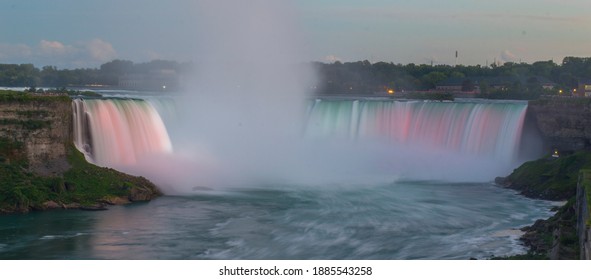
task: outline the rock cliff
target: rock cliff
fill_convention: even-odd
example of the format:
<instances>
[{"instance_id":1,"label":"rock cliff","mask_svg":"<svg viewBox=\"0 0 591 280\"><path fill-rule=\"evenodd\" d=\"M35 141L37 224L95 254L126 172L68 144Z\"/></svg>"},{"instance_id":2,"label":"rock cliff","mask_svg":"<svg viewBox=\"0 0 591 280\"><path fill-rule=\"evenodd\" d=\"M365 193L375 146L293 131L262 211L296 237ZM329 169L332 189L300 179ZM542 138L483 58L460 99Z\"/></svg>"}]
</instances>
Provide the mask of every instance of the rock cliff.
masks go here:
<instances>
[{"instance_id":1,"label":"rock cliff","mask_svg":"<svg viewBox=\"0 0 591 280\"><path fill-rule=\"evenodd\" d=\"M591 148L591 99L587 98L552 98L550 99L545 99L530 101L528 108L528 118L531 118L541 133L547 146L563 151L574 151Z\"/></svg>"},{"instance_id":2,"label":"rock cliff","mask_svg":"<svg viewBox=\"0 0 591 280\"><path fill-rule=\"evenodd\" d=\"M25 155L29 164L29 169L40 175L50 175L61 174L69 168L66 158L68 143L71 143L72 127L71 100L67 97L39 97L28 100L24 98L6 98L0 104L0 136L23 145Z\"/></svg>"}]
</instances>

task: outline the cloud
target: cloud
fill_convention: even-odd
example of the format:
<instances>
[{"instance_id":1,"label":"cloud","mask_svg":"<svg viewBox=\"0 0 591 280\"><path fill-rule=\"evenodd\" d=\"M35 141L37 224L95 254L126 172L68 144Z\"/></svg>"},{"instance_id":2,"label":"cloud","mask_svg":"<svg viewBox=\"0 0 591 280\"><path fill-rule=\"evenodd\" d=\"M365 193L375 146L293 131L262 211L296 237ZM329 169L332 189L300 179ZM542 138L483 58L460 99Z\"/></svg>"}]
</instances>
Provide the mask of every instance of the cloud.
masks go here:
<instances>
[{"instance_id":1,"label":"cloud","mask_svg":"<svg viewBox=\"0 0 591 280\"><path fill-rule=\"evenodd\" d=\"M155 51L151 50L146 50L142 52L142 56L145 57L146 57L150 60L156 60L163 59L163 55Z\"/></svg>"},{"instance_id":2,"label":"cloud","mask_svg":"<svg viewBox=\"0 0 591 280\"><path fill-rule=\"evenodd\" d=\"M106 62L111 60L117 57L116 52L111 44L100 39L96 38L86 44L86 49L88 53L95 61L102 62Z\"/></svg>"},{"instance_id":3,"label":"cloud","mask_svg":"<svg viewBox=\"0 0 591 280\"><path fill-rule=\"evenodd\" d=\"M65 55L76 52L76 48L75 48L71 46L67 46L60 42L56 41L41 40L39 45L39 49L42 54L51 55L58 55L60 56Z\"/></svg>"},{"instance_id":4,"label":"cloud","mask_svg":"<svg viewBox=\"0 0 591 280\"><path fill-rule=\"evenodd\" d=\"M324 61L331 63L333 63L337 61L344 61L341 58L334 55L328 55L324 57Z\"/></svg>"},{"instance_id":5,"label":"cloud","mask_svg":"<svg viewBox=\"0 0 591 280\"><path fill-rule=\"evenodd\" d=\"M505 62L513 62L517 60L517 56L508 50L504 50L500 55L501 60Z\"/></svg>"},{"instance_id":6,"label":"cloud","mask_svg":"<svg viewBox=\"0 0 591 280\"><path fill-rule=\"evenodd\" d=\"M0 59L2 59L2 63L14 63L18 64L25 63L32 63L39 67L49 65L66 68L79 67L96 67L100 64L107 62L117 57L117 53L111 44L101 39L96 38L89 41L76 42L71 45L63 42L53 40L43 39L35 46L31 46L24 44L12 44L0 43Z\"/></svg>"}]
</instances>

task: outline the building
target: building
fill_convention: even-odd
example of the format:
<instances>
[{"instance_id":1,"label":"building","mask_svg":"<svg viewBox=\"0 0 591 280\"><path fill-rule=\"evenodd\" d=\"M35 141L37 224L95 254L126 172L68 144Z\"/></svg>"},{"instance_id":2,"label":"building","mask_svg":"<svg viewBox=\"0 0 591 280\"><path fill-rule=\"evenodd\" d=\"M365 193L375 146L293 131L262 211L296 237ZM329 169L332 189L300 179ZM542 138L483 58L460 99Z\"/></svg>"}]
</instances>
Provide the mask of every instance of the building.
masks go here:
<instances>
[{"instance_id":1,"label":"building","mask_svg":"<svg viewBox=\"0 0 591 280\"><path fill-rule=\"evenodd\" d=\"M476 77L452 78L444 80L436 85L436 90L438 91L454 93L465 93L469 92L474 93L480 93L480 86L485 85L493 89L503 91L508 89L512 86L518 84L525 86L532 83L537 84L543 88L543 89L550 90L555 88L556 84L543 77L532 76L527 78L523 77L521 78L513 76L485 77L478 76Z\"/></svg>"},{"instance_id":2,"label":"building","mask_svg":"<svg viewBox=\"0 0 591 280\"><path fill-rule=\"evenodd\" d=\"M577 95L580 96L591 97L591 79L582 79L584 80L579 80L577 90Z\"/></svg>"},{"instance_id":3,"label":"building","mask_svg":"<svg viewBox=\"0 0 591 280\"><path fill-rule=\"evenodd\" d=\"M441 82L436 85L436 89L437 91L448 92L458 92L462 91L462 86L466 78L449 78Z\"/></svg>"}]
</instances>

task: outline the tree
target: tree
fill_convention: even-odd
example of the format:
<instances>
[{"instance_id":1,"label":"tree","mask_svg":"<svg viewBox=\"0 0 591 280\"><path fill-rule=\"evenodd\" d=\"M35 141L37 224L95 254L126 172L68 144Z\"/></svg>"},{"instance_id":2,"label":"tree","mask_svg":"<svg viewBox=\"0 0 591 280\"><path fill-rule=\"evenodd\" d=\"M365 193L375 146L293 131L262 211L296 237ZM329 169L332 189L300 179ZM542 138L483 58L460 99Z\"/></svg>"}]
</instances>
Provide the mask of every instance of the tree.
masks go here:
<instances>
[{"instance_id":1,"label":"tree","mask_svg":"<svg viewBox=\"0 0 591 280\"><path fill-rule=\"evenodd\" d=\"M436 84L446 79L447 79L447 77L444 73L436 71L434 71L422 76L421 81L426 88L435 88Z\"/></svg>"}]
</instances>

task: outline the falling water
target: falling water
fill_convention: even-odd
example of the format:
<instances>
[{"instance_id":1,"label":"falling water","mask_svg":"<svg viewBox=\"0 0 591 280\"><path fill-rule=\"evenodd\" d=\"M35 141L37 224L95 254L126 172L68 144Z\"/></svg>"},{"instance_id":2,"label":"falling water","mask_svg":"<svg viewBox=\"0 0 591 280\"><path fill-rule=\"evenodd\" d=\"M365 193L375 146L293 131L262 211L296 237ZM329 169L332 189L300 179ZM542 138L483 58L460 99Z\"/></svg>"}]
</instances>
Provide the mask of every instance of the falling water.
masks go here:
<instances>
[{"instance_id":1,"label":"falling water","mask_svg":"<svg viewBox=\"0 0 591 280\"><path fill-rule=\"evenodd\" d=\"M343 138L364 141L371 139L387 140L392 145L419 145L423 149L446 150L469 155L479 155L501 161L505 163L514 159L519 145L527 103L510 102L500 103L398 101L378 100L325 100L317 99L312 105L305 131L307 138Z\"/></svg>"},{"instance_id":2,"label":"falling water","mask_svg":"<svg viewBox=\"0 0 591 280\"><path fill-rule=\"evenodd\" d=\"M122 168L136 165L133 170L123 168L135 174L146 176L162 184L174 187L176 193L179 189L190 189L195 185L219 186L245 183L252 184L275 182L288 182L307 185L333 183L390 182L399 178L429 180L471 181L486 181L509 172L519 163L516 158L527 104L518 102L435 102L379 100L316 100L310 105L302 136L269 139L265 142L249 140L247 131L243 137L217 137L219 145L214 149L188 153L181 148L173 155L172 145L160 115L149 102L137 100L107 99L103 100L74 100L75 144L92 161L100 165ZM216 122L215 115L211 116L204 115L202 119L211 126L224 126L232 123ZM146 160L138 163L138 158L155 154L167 154L171 157ZM165 115L170 115L170 106L159 106ZM203 131L196 127L190 133L199 136ZM198 137L189 144L200 145ZM262 136L257 130L249 133ZM466 168L471 168L472 172L465 172ZM249 129L242 125L241 130Z\"/></svg>"},{"instance_id":3,"label":"falling water","mask_svg":"<svg viewBox=\"0 0 591 280\"><path fill-rule=\"evenodd\" d=\"M165 126L156 110L147 102L140 100L108 99L104 100L98 99L85 100L77 99L73 101L74 135L74 143L79 150L85 153L88 160L102 166L129 165L137 163L143 156L172 152L172 146Z\"/></svg>"}]
</instances>

